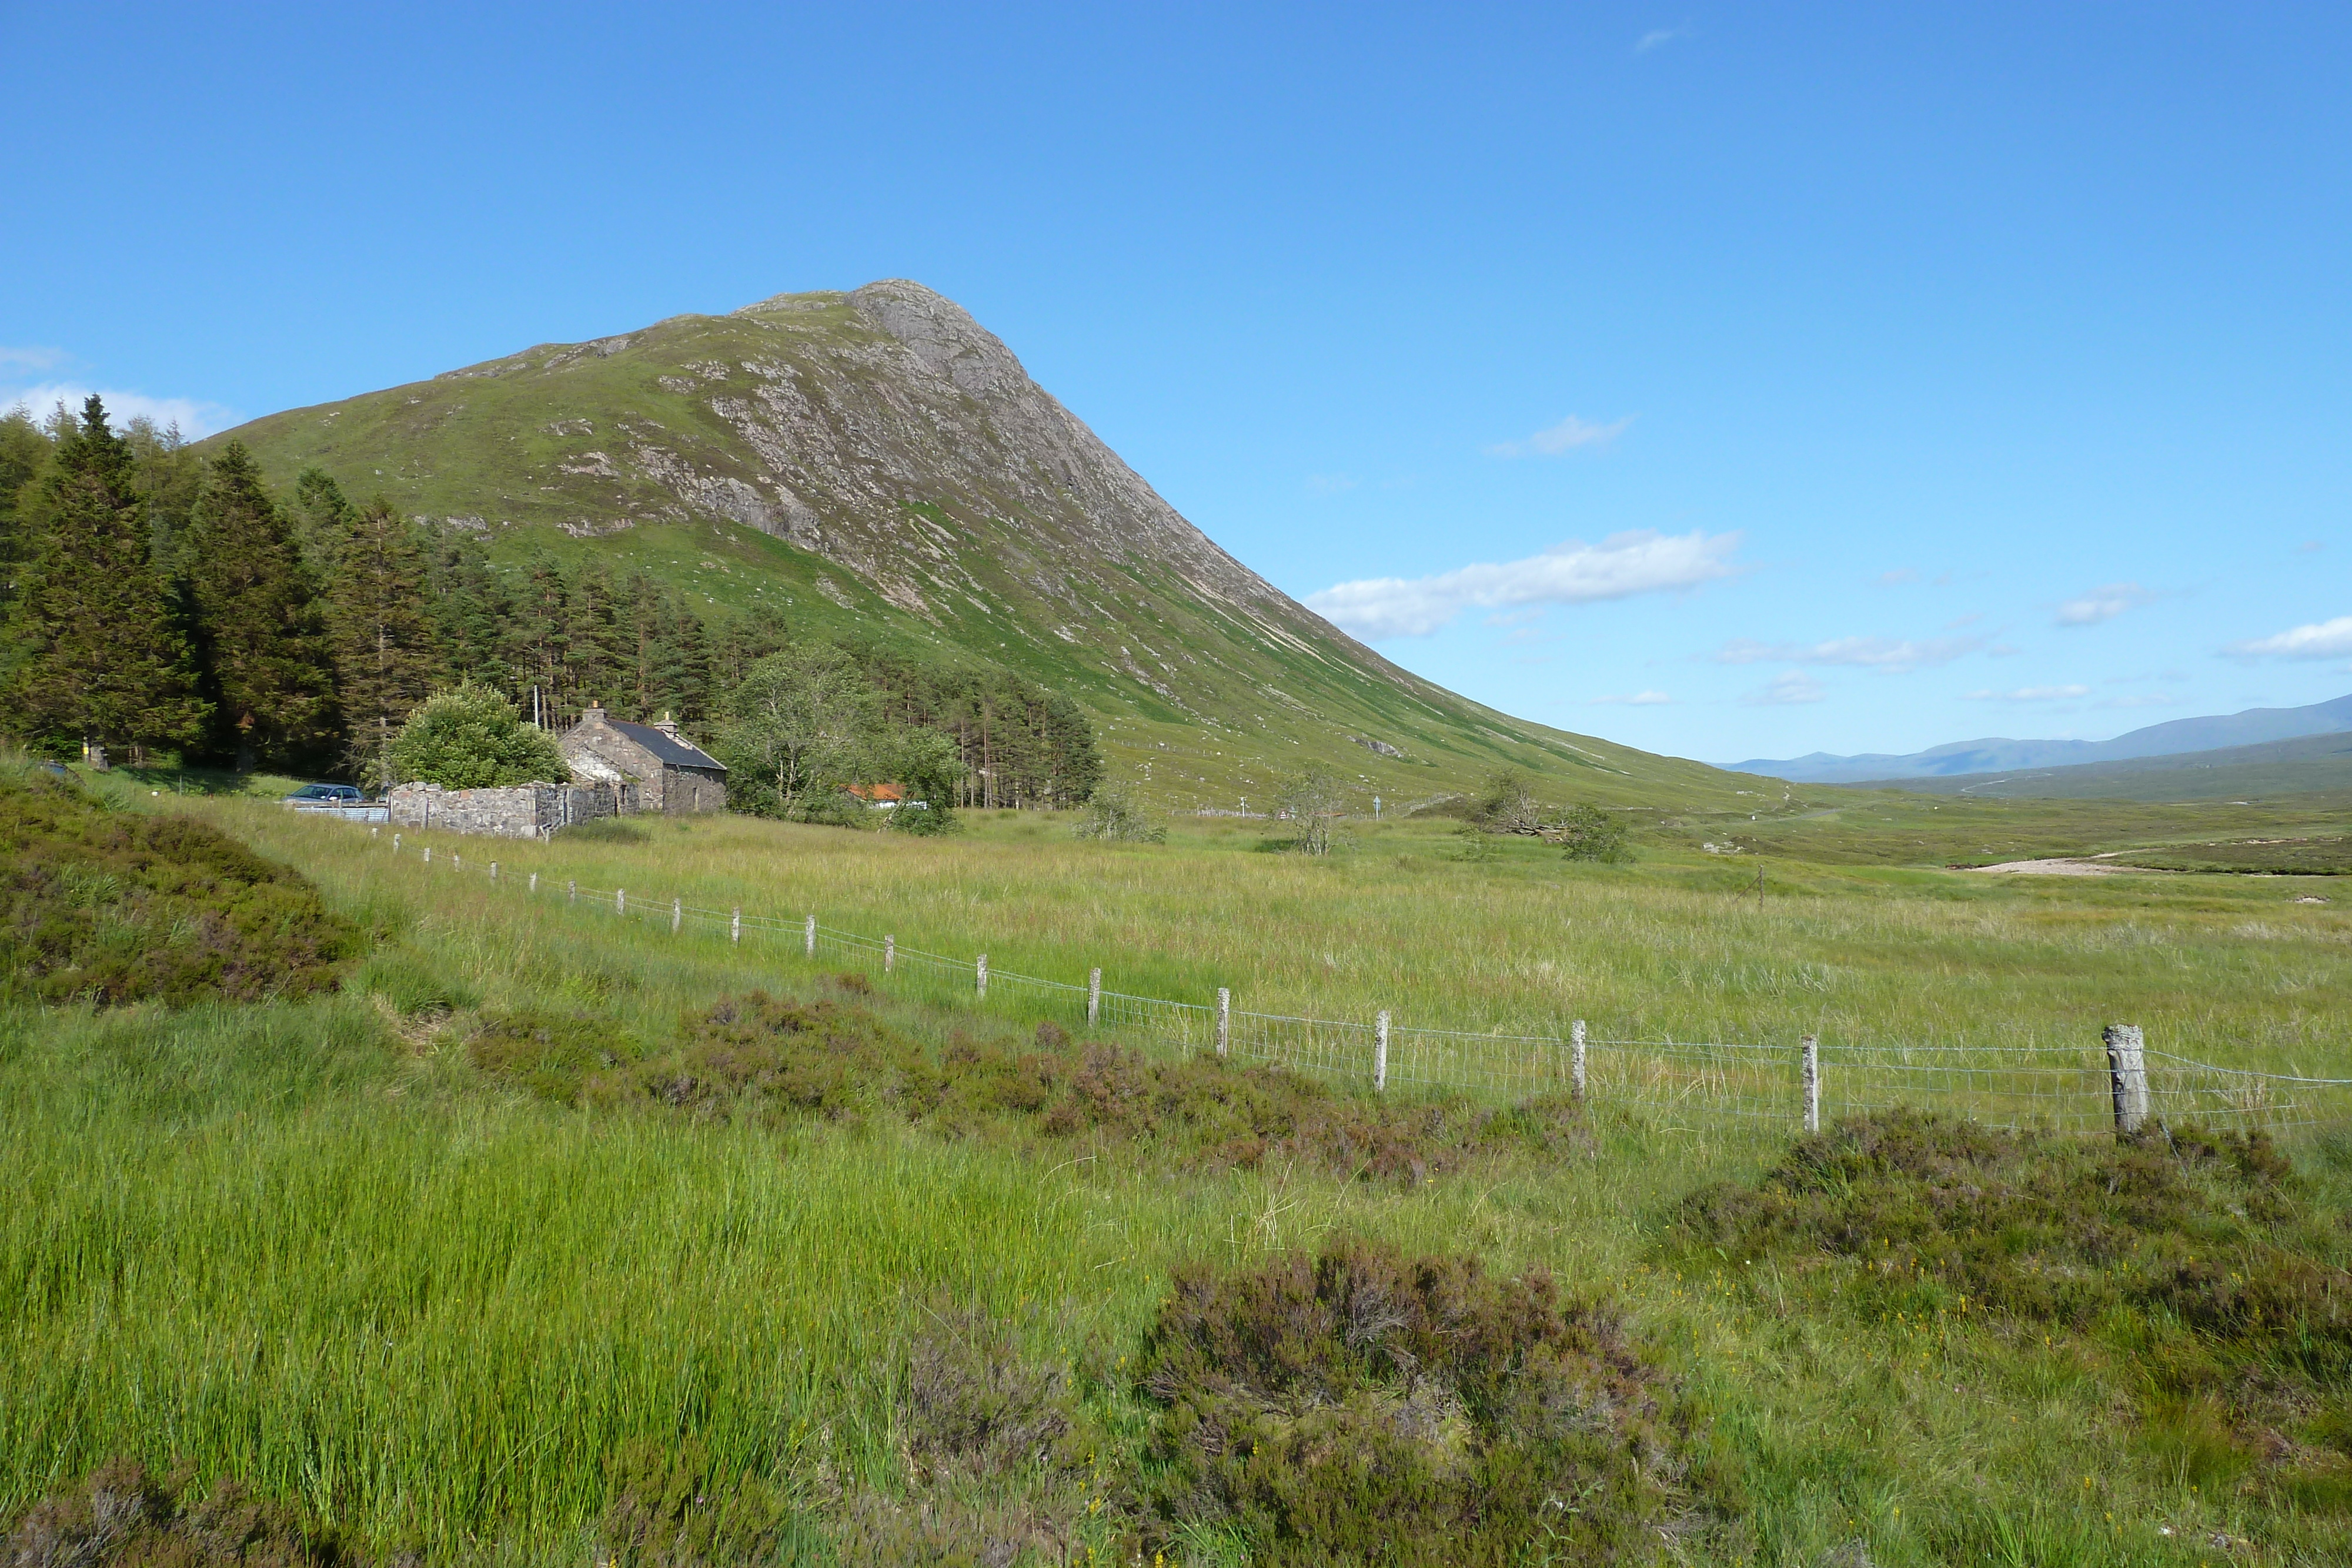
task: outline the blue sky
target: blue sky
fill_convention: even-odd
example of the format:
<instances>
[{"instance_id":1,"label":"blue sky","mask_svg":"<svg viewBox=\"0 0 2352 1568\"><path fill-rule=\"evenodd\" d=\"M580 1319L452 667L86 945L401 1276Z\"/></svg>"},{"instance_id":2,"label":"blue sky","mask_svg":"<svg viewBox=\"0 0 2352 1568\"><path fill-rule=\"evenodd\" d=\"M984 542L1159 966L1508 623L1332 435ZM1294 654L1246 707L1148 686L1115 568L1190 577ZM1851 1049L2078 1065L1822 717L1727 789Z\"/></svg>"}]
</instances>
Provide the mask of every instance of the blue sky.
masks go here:
<instances>
[{"instance_id":1,"label":"blue sky","mask_svg":"<svg viewBox=\"0 0 2352 1568\"><path fill-rule=\"evenodd\" d=\"M2162 718L2352 693L2352 7L2313 5L1661 5L1381 7L58 7L0 0L0 123L13 150L0 242L0 397L96 385L206 425L419 378L540 341L577 340L788 291L914 277L961 301L1182 511L1240 558L1435 680L1527 717L1705 759L1915 747L1981 735L2102 737Z\"/></svg>"}]
</instances>

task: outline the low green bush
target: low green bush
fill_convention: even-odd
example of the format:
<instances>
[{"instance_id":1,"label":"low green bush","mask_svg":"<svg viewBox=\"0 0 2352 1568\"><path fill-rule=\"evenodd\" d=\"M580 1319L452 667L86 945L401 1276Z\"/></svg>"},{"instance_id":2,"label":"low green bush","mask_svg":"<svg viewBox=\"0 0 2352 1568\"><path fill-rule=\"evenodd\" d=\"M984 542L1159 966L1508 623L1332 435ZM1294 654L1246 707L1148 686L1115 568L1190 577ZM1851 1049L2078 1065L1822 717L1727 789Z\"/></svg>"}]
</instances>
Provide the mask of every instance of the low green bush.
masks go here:
<instances>
[{"instance_id":1,"label":"low green bush","mask_svg":"<svg viewBox=\"0 0 2352 1568\"><path fill-rule=\"evenodd\" d=\"M1343 1240L1316 1257L1294 1256L1230 1273L1202 1267L1181 1270L1144 1344L1135 1386L1155 1413L1137 1505L1146 1546L1160 1550L1211 1535L1242 1546L1254 1564L1459 1564L1612 1561L1648 1554L1661 1519L1705 1512L1709 1481L1677 1427L1668 1390L1609 1310L1564 1299L1548 1271L1496 1279L1472 1257L1407 1258L1385 1245Z\"/></svg>"},{"instance_id":2,"label":"low green bush","mask_svg":"<svg viewBox=\"0 0 2352 1568\"><path fill-rule=\"evenodd\" d=\"M1164 1061L1106 1042L1077 1042L1049 1022L1025 1042L956 1034L937 1052L863 1007L829 998L803 1002L754 994L724 1000L688 1021L680 1045L646 1056L592 1019L491 1019L467 1047L479 1066L550 1099L613 1107L641 1105L703 1118L770 1120L802 1115L845 1123L875 1118L921 1124L947 1135L1104 1140L1160 1145L1196 1169L1247 1168L1290 1160L1372 1180L1419 1183L1485 1155L1512 1152L1558 1160L1592 1146L1582 1108L1566 1095L1539 1097L1498 1111L1454 1095L1415 1100L1350 1094L1275 1065L1240 1064L1208 1054ZM862 975L836 980L854 996L866 988Z\"/></svg>"},{"instance_id":3,"label":"low green bush","mask_svg":"<svg viewBox=\"0 0 2352 1568\"><path fill-rule=\"evenodd\" d=\"M358 927L329 911L310 881L189 817L111 811L70 785L27 772L0 777L0 996L48 1002L83 1000L108 1007L154 999L176 1006L208 998L245 1001L332 989L363 942Z\"/></svg>"},{"instance_id":4,"label":"low green bush","mask_svg":"<svg viewBox=\"0 0 2352 1568\"><path fill-rule=\"evenodd\" d=\"M29 1508L0 1542L0 1561L33 1568L337 1568L368 1561L347 1549L333 1533L303 1521L290 1506L257 1499L226 1479L202 1490L184 1473L160 1479L134 1460L118 1459L101 1467L78 1484L46 1497Z\"/></svg>"}]
</instances>

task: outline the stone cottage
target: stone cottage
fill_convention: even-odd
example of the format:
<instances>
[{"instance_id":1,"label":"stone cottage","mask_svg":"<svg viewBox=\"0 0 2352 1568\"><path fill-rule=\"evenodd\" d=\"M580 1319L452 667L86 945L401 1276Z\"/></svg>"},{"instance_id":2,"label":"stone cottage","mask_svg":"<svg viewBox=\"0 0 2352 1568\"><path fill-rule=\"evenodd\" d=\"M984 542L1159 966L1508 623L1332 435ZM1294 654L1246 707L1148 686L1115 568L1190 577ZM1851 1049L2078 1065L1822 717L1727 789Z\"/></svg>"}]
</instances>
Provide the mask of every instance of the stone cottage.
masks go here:
<instances>
[{"instance_id":1,"label":"stone cottage","mask_svg":"<svg viewBox=\"0 0 2352 1568\"><path fill-rule=\"evenodd\" d=\"M600 706L591 705L579 722L559 738L560 748L576 781L634 785L638 810L676 814L721 810L726 805L726 768L679 735L677 725L667 716L650 726L611 720Z\"/></svg>"}]
</instances>

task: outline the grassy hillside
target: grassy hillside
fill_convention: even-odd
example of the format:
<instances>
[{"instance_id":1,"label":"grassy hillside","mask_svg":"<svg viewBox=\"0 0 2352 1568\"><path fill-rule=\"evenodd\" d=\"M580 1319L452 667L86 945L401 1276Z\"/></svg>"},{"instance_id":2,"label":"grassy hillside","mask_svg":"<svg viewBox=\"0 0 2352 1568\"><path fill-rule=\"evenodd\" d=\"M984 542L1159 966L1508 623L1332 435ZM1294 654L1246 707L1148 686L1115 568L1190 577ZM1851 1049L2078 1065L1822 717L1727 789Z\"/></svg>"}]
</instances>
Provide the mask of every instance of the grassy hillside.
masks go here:
<instances>
[{"instance_id":1,"label":"grassy hillside","mask_svg":"<svg viewBox=\"0 0 2352 1568\"><path fill-rule=\"evenodd\" d=\"M1465 787L1506 763L1557 776L1559 790L1614 802L1729 806L1742 785L1712 769L1508 718L1406 674L1291 601L1205 539L1023 372L1010 352L950 304L912 285L877 285L855 294L788 295L725 317L687 316L593 344L543 346L418 383L267 417L215 439L244 441L281 485L315 464L359 499L381 494L413 515L461 519L509 565L533 550L641 569L688 591L714 618L774 603L816 632L854 626L970 650L1071 694L1102 726L1114 772L1166 805L1231 810L1310 759L1336 766L1369 796L1409 802Z\"/></svg>"},{"instance_id":2,"label":"grassy hillside","mask_svg":"<svg viewBox=\"0 0 2352 1568\"><path fill-rule=\"evenodd\" d=\"M1158 848L1071 843L1044 818L979 815L961 840L923 842L738 821L646 824L646 837L502 845L440 839L434 866L360 831L231 799L173 803L303 869L352 928L386 933L338 996L177 1010L0 1012L0 1147L14 1193L0 1226L0 1524L53 1494L11 1544L58 1548L94 1508L75 1479L115 1455L239 1480L363 1556L411 1546L437 1562L734 1561L1336 1561L1335 1540L1418 1542L1397 1561L1459 1561L1466 1531L1384 1538L1501 1481L1447 1455L1511 1453L1578 1512L1553 1522L1576 1561L1919 1564L2320 1563L2352 1552L2346 1383L2324 1316L2350 1177L2340 1139L2263 1150L2028 1141L1876 1122L1795 1149L1783 1127L1600 1115L1415 1175L1295 1153L1248 1158L1186 1134L1053 1128L1010 1092L957 1120L907 1104L906 1071L1061 1058L1016 989L975 1009L880 975L520 891L520 877L677 891L715 906L782 906L1049 975L1101 964L1131 989L1184 993L1229 983L1256 1004L1502 1019L1572 1009L1609 1030L2082 1038L2131 1016L2163 1047L2340 1073L2347 910L2292 902L2315 882L2148 877L2123 885L1778 862L1760 911L1722 857L1651 835L1636 865L1570 867L1527 844L1465 863L1443 823L1383 824L1329 864L1259 853L1255 824L1213 824ZM1237 1410L1231 1355L1284 1300L1285 1373ZM1479 1343L1570 1375L1519 1407L1482 1380ZM579 1072L701 1087L615 1101L553 1071L581 1051ZM1375 1315L1323 1322L1305 1306L1325 1276ZM2218 1264L2200 1274L2137 1228L2160 1218ZM1199 1421L1251 1433L1245 1467L1198 1445ZM1385 1466L1341 1485L1315 1432ZM754 989L829 1022L777 1032ZM1486 1338L1424 1339L1432 1302ZM2250 1271L2280 1289L2206 1317ZM1405 1258L1481 1260L1383 1275L1384 1247ZM804 1074L825 1061L852 1074L831 1101ZM1415 1346L1418 1381L1361 1344ZM885 1047L898 1088L859 1099ZM2291 1354L2275 1324L2321 1327Z\"/></svg>"}]
</instances>

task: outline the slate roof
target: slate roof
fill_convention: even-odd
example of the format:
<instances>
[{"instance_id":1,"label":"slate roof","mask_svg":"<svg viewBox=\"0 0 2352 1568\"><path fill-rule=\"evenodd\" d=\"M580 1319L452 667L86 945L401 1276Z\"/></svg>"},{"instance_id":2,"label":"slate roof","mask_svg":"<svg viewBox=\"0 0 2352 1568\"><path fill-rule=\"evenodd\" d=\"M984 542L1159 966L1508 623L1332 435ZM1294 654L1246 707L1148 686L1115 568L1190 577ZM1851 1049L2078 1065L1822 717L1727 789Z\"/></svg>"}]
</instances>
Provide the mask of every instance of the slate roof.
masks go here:
<instances>
[{"instance_id":1,"label":"slate roof","mask_svg":"<svg viewBox=\"0 0 2352 1568\"><path fill-rule=\"evenodd\" d=\"M675 739L650 726L607 719L609 726L642 747L664 764L725 771L724 766L698 747L680 739Z\"/></svg>"}]
</instances>

